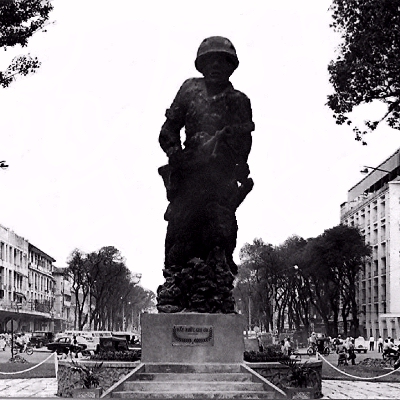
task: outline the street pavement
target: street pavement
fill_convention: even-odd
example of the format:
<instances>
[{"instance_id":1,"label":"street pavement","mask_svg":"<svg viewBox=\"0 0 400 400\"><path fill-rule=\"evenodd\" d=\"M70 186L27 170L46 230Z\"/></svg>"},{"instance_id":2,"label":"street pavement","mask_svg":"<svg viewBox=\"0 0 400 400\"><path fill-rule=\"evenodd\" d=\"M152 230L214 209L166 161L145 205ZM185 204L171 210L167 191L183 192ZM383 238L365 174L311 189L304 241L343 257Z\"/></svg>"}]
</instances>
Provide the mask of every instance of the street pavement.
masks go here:
<instances>
[{"instance_id":1,"label":"street pavement","mask_svg":"<svg viewBox=\"0 0 400 400\"><path fill-rule=\"evenodd\" d=\"M26 397L39 398L57 398L56 394L57 392L57 378L32 378L30 379L8 379L0 380L0 399L13 397L16 398Z\"/></svg>"},{"instance_id":2,"label":"street pavement","mask_svg":"<svg viewBox=\"0 0 400 400\"><path fill-rule=\"evenodd\" d=\"M323 399L400 399L400 383L361 382L355 382L335 380L323 380L322 385ZM57 380L53 378L38 379L10 379L0 380L0 399L16 397L17 398L27 397L36 398L57 398Z\"/></svg>"},{"instance_id":3,"label":"street pavement","mask_svg":"<svg viewBox=\"0 0 400 400\"><path fill-rule=\"evenodd\" d=\"M323 380L322 385L323 399L400 399L400 383L388 383L380 382L358 381ZM24 398L28 397L35 398L57 398L57 383L56 378L22 379L0 379L0 399L7 398ZM46 350L36 351L29 362L40 362L46 358L51 354ZM369 352L365 355L357 355L357 361L368 357L373 358L380 358L382 355L376 352ZM327 359L335 365L335 359L336 355L330 355ZM4 362L5 357L0 354L0 362Z\"/></svg>"},{"instance_id":4,"label":"street pavement","mask_svg":"<svg viewBox=\"0 0 400 400\"><path fill-rule=\"evenodd\" d=\"M355 381L323 380L322 385L322 391L323 395L322 399L400 399L400 383L389 383L375 382Z\"/></svg>"},{"instance_id":5,"label":"street pavement","mask_svg":"<svg viewBox=\"0 0 400 400\"><path fill-rule=\"evenodd\" d=\"M374 382L363 380L346 381L340 380L323 380L322 385L322 391L323 395L322 399L400 399L400 383ZM368 350L366 354L362 353L357 355L356 361L357 363L367 358L382 358L382 353L378 353L376 347L374 351L370 351ZM328 362L337 367L337 354L331 354L331 355L324 357ZM352 375L351 366L350 364L346 371L348 373ZM391 371L391 369L386 369L382 371L382 375ZM400 373L400 370L393 373Z\"/></svg>"}]
</instances>

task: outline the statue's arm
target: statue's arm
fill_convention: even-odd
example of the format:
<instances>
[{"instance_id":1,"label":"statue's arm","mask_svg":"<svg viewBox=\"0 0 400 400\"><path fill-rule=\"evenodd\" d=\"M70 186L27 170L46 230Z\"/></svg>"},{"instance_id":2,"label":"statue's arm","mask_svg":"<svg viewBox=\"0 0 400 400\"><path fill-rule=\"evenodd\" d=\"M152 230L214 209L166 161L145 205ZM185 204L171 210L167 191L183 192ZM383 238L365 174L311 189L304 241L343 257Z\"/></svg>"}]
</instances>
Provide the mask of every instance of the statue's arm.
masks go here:
<instances>
[{"instance_id":1,"label":"statue's arm","mask_svg":"<svg viewBox=\"0 0 400 400\"><path fill-rule=\"evenodd\" d=\"M179 90L170 108L165 112L166 119L161 129L159 137L159 142L161 147L168 157L178 152L182 149L180 133L185 124L185 117L188 103L187 98L188 87L190 86L190 80L186 80Z\"/></svg>"},{"instance_id":2,"label":"statue's arm","mask_svg":"<svg viewBox=\"0 0 400 400\"><path fill-rule=\"evenodd\" d=\"M183 126L167 118L162 127L159 137L159 141L160 145L163 150L169 158L173 154L182 149L180 135L180 131Z\"/></svg>"},{"instance_id":3,"label":"statue's arm","mask_svg":"<svg viewBox=\"0 0 400 400\"><path fill-rule=\"evenodd\" d=\"M241 93L241 94L234 106L235 123L231 127L233 133L232 138L234 138L233 145L237 154L238 163L246 163L252 146L252 132L254 131L255 127L252 117L252 110L250 101L248 97Z\"/></svg>"}]
</instances>

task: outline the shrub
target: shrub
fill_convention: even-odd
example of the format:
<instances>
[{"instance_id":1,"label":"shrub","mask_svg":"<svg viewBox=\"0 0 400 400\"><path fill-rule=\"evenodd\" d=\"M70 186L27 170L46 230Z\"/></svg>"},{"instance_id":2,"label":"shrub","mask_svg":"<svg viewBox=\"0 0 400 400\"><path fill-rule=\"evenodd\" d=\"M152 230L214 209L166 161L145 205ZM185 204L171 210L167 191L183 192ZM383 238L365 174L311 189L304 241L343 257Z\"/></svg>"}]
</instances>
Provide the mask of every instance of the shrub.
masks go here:
<instances>
[{"instance_id":1,"label":"shrub","mask_svg":"<svg viewBox=\"0 0 400 400\"><path fill-rule=\"evenodd\" d=\"M281 350L280 345L275 345L273 344L265 346L265 347L263 352L255 351L244 351L244 360L250 362L270 362L279 361L285 358Z\"/></svg>"},{"instance_id":2,"label":"shrub","mask_svg":"<svg viewBox=\"0 0 400 400\"><path fill-rule=\"evenodd\" d=\"M103 363L96 364L93 366L87 366L78 363L71 359L72 365L71 370L80 374L81 379L82 383L82 387L89 389L98 387L100 382L98 374L101 368Z\"/></svg>"},{"instance_id":3,"label":"shrub","mask_svg":"<svg viewBox=\"0 0 400 400\"><path fill-rule=\"evenodd\" d=\"M131 351L101 351L97 354L91 355L90 359L92 360L111 361L119 361L132 362L140 360L141 356L141 350L135 350Z\"/></svg>"}]
</instances>

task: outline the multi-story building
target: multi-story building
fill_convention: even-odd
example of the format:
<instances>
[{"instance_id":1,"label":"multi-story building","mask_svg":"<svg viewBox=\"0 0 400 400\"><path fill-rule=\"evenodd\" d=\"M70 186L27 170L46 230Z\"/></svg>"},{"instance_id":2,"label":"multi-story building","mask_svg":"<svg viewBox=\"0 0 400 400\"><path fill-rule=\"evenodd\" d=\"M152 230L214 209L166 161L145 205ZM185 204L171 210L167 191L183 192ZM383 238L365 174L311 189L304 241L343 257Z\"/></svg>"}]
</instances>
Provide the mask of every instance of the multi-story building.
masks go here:
<instances>
[{"instance_id":1,"label":"multi-story building","mask_svg":"<svg viewBox=\"0 0 400 400\"><path fill-rule=\"evenodd\" d=\"M56 281L54 274L54 259L50 256L9 229L0 225L0 331L20 331L29 332L40 330L54 331L56 322L65 314L59 315L55 312L59 307L55 300Z\"/></svg>"},{"instance_id":2,"label":"multi-story building","mask_svg":"<svg viewBox=\"0 0 400 400\"><path fill-rule=\"evenodd\" d=\"M55 297L54 306L54 331L59 332L72 329L74 325L73 314L71 311L71 284L70 279L65 273L65 269L55 267L53 272L53 276L55 281L55 288L54 293Z\"/></svg>"},{"instance_id":3,"label":"multi-story building","mask_svg":"<svg viewBox=\"0 0 400 400\"><path fill-rule=\"evenodd\" d=\"M398 339L400 335L400 148L395 153L373 170L367 176L349 190L347 202L341 204L341 223L359 228L366 241L372 248L372 255L369 261L365 263L359 276L358 287L358 301L361 312L360 321L363 336L368 337L372 335L376 337L380 335L385 339L389 336Z\"/></svg>"}]
</instances>

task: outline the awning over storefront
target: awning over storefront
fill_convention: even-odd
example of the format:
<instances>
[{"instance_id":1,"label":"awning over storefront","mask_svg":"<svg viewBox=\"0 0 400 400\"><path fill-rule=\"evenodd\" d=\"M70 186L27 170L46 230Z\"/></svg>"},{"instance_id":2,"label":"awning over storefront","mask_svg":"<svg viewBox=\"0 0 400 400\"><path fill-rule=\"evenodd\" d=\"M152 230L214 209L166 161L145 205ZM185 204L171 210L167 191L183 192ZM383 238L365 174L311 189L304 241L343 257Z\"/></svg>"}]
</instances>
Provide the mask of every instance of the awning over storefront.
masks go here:
<instances>
[{"instance_id":1,"label":"awning over storefront","mask_svg":"<svg viewBox=\"0 0 400 400\"><path fill-rule=\"evenodd\" d=\"M26 298L25 294L24 294L20 292L14 291L16 292L14 292L17 297L22 298L25 300L26 300Z\"/></svg>"}]
</instances>

